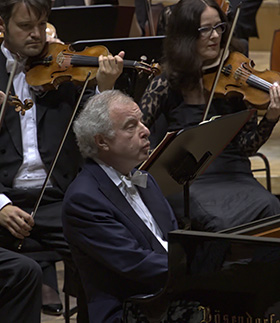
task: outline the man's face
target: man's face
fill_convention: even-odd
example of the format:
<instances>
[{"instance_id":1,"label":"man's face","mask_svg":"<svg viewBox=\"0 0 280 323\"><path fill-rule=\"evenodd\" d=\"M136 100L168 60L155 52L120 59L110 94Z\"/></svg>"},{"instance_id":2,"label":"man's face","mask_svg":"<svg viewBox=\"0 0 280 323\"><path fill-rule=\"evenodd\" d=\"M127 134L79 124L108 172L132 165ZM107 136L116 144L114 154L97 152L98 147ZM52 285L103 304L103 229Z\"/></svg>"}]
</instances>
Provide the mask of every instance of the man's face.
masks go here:
<instances>
[{"instance_id":1,"label":"man's face","mask_svg":"<svg viewBox=\"0 0 280 323\"><path fill-rule=\"evenodd\" d=\"M46 30L47 16L43 15L38 18L34 12L29 10L23 2L15 4L13 9L11 17L7 25L3 24L5 37L4 36L5 46L13 53L18 54L22 57L30 57L38 55L42 52L46 41Z\"/></svg>"},{"instance_id":2,"label":"man's face","mask_svg":"<svg viewBox=\"0 0 280 323\"><path fill-rule=\"evenodd\" d=\"M125 105L121 105L117 102L114 102L110 108L110 116L113 124L113 128L115 131L115 135L113 139L106 139L109 149L110 159L114 161L114 165L116 169L124 173L132 170L136 166L148 158L150 143L148 138L150 134L149 130L142 122L142 113L137 104L133 102Z\"/></svg>"}]
</instances>

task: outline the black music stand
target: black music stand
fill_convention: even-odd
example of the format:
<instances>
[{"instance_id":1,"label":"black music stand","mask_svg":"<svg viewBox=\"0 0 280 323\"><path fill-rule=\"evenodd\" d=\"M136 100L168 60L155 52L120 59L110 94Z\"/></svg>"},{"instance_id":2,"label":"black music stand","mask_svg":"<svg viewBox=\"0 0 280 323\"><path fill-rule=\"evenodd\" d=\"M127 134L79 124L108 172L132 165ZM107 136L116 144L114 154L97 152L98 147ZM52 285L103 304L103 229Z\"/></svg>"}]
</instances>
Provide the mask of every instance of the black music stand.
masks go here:
<instances>
[{"instance_id":1,"label":"black music stand","mask_svg":"<svg viewBox=\"0 0 280 323\"><path fill-rule=\"evenodd\" d=\"M223 116L216 119L182 131L169 133L154 150L148 159L140 167L140 169L149 171L158 183L164 195L167 196L180 192L184 189L184 194L185 216L188 217L189 211L189 187L197 177L206 170L206 169L230 142L241 128L245 124L255 111L251 109L228 115Z\"/></svg>"},{"instance_id":2,"label":"black music stand","mask_svg":"<svg viewBox=\"0 0 280 323\"><path fill-rule=\"evenodd\" d=\"M78 40L111 38L118 37L128 37L135 8L131 7L107 5L94 5L92 6L76 6L56 7L52 8L49 18L49 22L55 26L59 38L66 43L71 43Z\"/></svg>"},{"instance_id":3,"label":"black music stand","mask_svg":"<svg viewBox=\"0 0 280 323\"><path fill-rule=\"evenodd\" d=\"M121 50L125 51L125 60L143 61L149 64L154 63L160 63L162 55L162 49L165 36L152 36L150 37L140 37L118 38L91 40L83 40L75 42L71 44L74 50L81 51L85 49L85 47L91 47L99 45L105 46L114 55L118 54ZM144 72L139 72L138 70L125 68L123 73L117 81L115 87L116 89L120 89L133 97L136 102L139 102L142 96L144 91L149 83L150 79L149 80L150 75Z\"/></svg>"},{"instance_id":4,"label":"black music stand","mask_svg":"<svg viewBox=\"0 0 280 323\"><path fill-rule=\"evenodd\" d=\"M94 39L80 40L72 43L72 47L77 51L82 51L85 47L89 47L93 46L102 45L108 48L111 53L115 55L124 49L125 53L125 59L140 61L141 56L146 56L148 64L152 61L160 62L162 56L163 42L166 36L148 36L146 37L135 37L121 38L99 39L98 40Z\"/></svg>"}]
</instances>

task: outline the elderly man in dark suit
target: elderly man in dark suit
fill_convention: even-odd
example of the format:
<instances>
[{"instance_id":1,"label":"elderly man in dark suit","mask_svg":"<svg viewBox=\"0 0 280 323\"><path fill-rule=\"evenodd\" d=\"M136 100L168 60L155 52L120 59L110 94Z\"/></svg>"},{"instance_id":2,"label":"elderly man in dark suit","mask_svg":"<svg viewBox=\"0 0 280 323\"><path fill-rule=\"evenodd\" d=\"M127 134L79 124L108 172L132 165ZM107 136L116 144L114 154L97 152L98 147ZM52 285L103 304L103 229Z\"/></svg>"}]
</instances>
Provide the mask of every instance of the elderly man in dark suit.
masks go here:
<instances>
[{"instance_id":1,"label":"elderly man in dark suit","mask_svg":"<svg viewBox=\"0 0 280 323\"><path fill-rule=\"evenodd\" d=\"M150 132L141 121L142 114L138 106L132 99L117 91L105 91L89 100L74 124L74 129L81 153L87 160L82 170L67 190L63 206L63 219L64 233L68 241L81 276L87 299L90 322L98 323L121 322L122 314L122 306L125 299L132 295L156 292L164 286L167 276L167 236L169 231L177 229L177 223L169 205L163 196L155 181L148 173L137 171L133 169L147 158L150 147L148 137Z\"/></svg>"}]
</instances>

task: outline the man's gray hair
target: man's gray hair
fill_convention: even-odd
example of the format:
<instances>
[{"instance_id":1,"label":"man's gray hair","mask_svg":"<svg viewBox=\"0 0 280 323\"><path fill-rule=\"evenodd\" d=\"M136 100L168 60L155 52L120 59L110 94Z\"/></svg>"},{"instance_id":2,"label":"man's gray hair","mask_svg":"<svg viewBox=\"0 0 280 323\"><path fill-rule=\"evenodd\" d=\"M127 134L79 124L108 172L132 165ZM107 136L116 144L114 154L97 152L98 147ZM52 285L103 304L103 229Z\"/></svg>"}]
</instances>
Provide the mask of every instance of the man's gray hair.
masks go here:
<instances>
[{"instance_id":1,"label":"man's gray hair","mask_svg":"<svg viewBox=\"0 0 280 323\"><path fill-rule=\"evenodd\" d=\"M115 134L113 128L113 124L110 118L110 113L109 108L114 104L125 105L135 101L118 90L109 90L93 96L87 101L84 107L76 119L73 124L73 128L81 154L85 158L91 158L97 157L98 151L95 141L95 136L98 134L106 136L108 138L113 138Z\"/></svg>"}]
</instances>

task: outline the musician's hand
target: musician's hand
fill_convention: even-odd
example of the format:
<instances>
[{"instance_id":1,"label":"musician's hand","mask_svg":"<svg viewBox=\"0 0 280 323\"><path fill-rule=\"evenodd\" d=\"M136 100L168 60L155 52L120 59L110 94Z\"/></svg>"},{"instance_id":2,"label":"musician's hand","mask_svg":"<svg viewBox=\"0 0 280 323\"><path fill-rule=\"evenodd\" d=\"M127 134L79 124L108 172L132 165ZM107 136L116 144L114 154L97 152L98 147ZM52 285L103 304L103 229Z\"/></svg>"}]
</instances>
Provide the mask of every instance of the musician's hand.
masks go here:
<instances>
[{"instance_id":1,"label":"musician's hand","mask_svg":"<svg viewBox=\"0 0 280 323\"><path fill-rule=\"evenodd\" d=\"M110 55L106 56L102 55L99 56L99 67L96 76L96 78L98 86L100 92L113 89L114 86L116 81L121 74L123 70L123 59L125 54L122 50L119 54L114 56Z\"/></svg>"},{"instance_id":2,"label":"musician's hand","mask_svg":"<svg viewBox=\"0 0 280 323\"><path fill-rule=\"evenodd\" d=\"M0 91L0 103L1 105L4 101L5 97L6 96L4 92Z\"/></svg>"},{"instance_id":3,"label":"musician's hand","mask_svg":"<svg viewBox=\"0 0 280 323\"><path fill-rule=\"evenodd\" d=\"M15 237L19 239L24 239L24 237L30 236L30 232L34 224L34 220L31 215L27 213L19 208L10 204L9 204L5 206L0 210L0 225L9 230L11 234Z\"/></svg>"},{"instance_id":4,"label":"musician's hand","mask_svg":"<svg viewBox=\"0 0 280 323\"><path fill-rule=\"evenodd\" d=\"M280 115L280 86L278 85L273 85L270 89L270 103L267 110L266 114L266 118L270 121L276 121L279 119Z\"/></svg>"}]
</instances>

